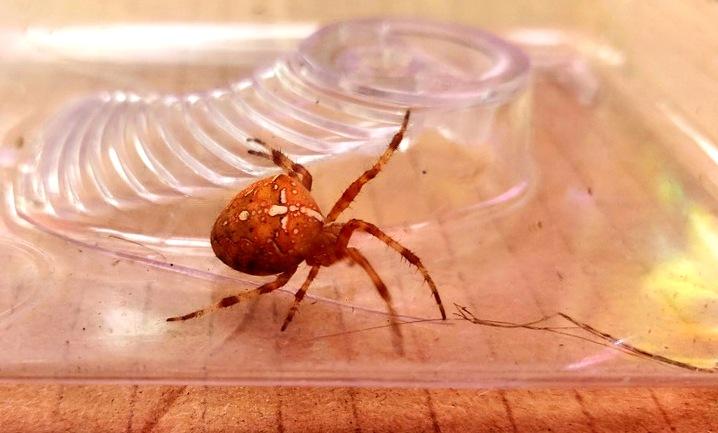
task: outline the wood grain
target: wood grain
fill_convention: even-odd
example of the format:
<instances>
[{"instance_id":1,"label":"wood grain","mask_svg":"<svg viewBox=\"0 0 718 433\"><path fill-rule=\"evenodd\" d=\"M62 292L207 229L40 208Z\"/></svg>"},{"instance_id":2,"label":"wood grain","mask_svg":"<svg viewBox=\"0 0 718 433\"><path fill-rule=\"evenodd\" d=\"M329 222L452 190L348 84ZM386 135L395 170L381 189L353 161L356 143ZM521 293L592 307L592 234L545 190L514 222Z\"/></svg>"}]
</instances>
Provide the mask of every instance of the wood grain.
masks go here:
<instances>
[{"instance_id":1,"label":"wood grain","mask_svg":"<svg viewBox=\"0 0 718 433\"><path fill-rule=\"evenodd\" d=\"M513 391L317 388L176 387L162 386L0 385L0 424L2 432L167 432L171 431L364 432L521 432L538 431L605 432L718 432L718 389L645 389L517 390ZM6 0L0 6L0 25L13 27L130 21L326 21L361 15L392 14L420 15L490 27L553 25L587 30L624 46L636 63L632 65L635 75L649 78L640 85L673 103L699 123L708 136L716 138L715 119L718 114L718 96L715 85L718 65L714 57L704 55L718 50L718 1L603 2L559 0L540 2L441 1L437 0L403 1L334 2L330 8L325 1L256 0L250 1L111 1L52 0L48 1ZM687 70L700 78L690 83L681 82L681 71Z\"/></svg>"},{"instance_id":2,"label":"wood grain","mask_svg":"<svg viewBox=\"0 0 718 433\"><path fill-rule=\"evenodd\" d=\"M651 432L709 432L718 430L718 389L627 389L487 391L431 389L282 388L134 386L28 385L0 385L0 419L5 433L70 431L75 432L218 432L222 431L245 432L428 432L588 432L592 433Z\"/></svg>"}]
</instances>

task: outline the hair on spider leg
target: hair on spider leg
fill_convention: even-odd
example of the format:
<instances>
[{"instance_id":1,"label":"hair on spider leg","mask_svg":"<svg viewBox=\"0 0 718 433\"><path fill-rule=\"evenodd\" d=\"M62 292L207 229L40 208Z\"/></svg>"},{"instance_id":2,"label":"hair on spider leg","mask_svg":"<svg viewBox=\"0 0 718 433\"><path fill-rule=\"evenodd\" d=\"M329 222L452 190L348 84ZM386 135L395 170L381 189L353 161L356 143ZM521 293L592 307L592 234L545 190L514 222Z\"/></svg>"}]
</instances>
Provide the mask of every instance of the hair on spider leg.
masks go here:
<instances>
[{"instance_id":1,"label":"hair on spider leg","mask_svg":"<svg viewBox=\"0 0 718 433\"><path fill-rule=\"evenodd\" d=\"M453 315L459 319L478 325L512 329L521 328L530 330L543 331L570 337L617 350L631 356L697 372L708 373L718 373L718 365L714 367L701 367L690 363L677 360L639 348L594 327L584 322L579 321L566 313L559 312L531 321L523 323L517 323L479 318L472 313L467 307L454 303L457 310ZM571 323L574 327L542 326L537 326L555 318L561 318ZM579 335L568 332L565 330L581 330L598 339L598 341Z\"/></svg>"}]
</instances>

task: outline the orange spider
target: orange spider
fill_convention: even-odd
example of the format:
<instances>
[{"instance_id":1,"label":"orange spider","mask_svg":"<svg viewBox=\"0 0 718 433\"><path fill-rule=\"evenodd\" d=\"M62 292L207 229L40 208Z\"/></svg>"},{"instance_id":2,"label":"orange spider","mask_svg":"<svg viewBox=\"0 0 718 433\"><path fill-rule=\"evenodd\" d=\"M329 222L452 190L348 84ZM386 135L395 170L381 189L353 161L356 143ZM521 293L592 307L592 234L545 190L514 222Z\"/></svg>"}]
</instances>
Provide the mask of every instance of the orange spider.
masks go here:
<instances>
[{"instance_id":1,"label":"orange spider","mask_svg":"<svg viewBox=\"0 0 718 433\"><path fill-rule=\"evenodd\" d=\"M248 292L223 298L212 306L180 316L168 318L167 321L188 320L236 304L242 300L273 291L285 285L296 272L299 264L305 261L311 268L305 281L295 295L295 299L281 328L283 332L291 321L310 285L317 275L321 266L330 266L343 259L348 258L363 268L372 280L377 290L387 305L395 332L399 334L395 313L387 287L370 263L358 249L347 246L354 231L361 231L371 234L399 253L420 271L431 290L441 313L442 319L446 319L446 314L435 283L418 257L371 223L356 219L343 223L335 223L336 219L352 202L365 184L374 178L388 161L402 140L409 121L410 111L406 111L400 128L376 163L349 186L325 218L311 195L312 177L306 168L290 160L287 156L258 139L248 140L264 146L269 153L250 150L250 154L270 159L287 173L257 181L236 195L218 217L212 229L211 244L215 255L234 270L253 275L277 275L276 279Z\"/></svg>"}]
</instances>

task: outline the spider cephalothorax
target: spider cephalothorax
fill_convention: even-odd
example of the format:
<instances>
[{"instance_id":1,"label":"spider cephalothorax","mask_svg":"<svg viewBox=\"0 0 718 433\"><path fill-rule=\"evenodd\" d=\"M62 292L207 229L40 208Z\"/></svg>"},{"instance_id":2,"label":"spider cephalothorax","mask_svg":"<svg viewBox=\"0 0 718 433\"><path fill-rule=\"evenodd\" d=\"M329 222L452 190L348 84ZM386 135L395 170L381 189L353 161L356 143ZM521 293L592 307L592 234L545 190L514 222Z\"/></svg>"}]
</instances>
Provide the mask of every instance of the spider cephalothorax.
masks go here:
<instances>
[{"instance_id":1,"label":"spider cephalothorax","mask_svg":"<svg viewBox=\"0 0 718 433\"><path fill-rule=\"evenodd\" d=\"M255 182L236 195L219 215L212 229L211 238L212 248L219 259L232 268L251 275L277 275L276 279L248 292L226 297L210 307L181 316L169 318L168 321L187 320L237 303L241 300L267 293L284 286L296 271L299 264L305 262L311 267L307 278L295 295L295 299L282 327L282 331L289 324L306 292L322 266L328 266L347 258L362 267L371 278L378 292L387 304L394 329L398 331L388 289L369 262L358 249L347 246L352 234L359 230L374 236L402 255L410 263L418 268L428 284L439 307L443 320L447 317L435 284L418 257L371 223L354 219L344 223L335 223L336 219L352 202L363 186L378 174L402 141L411 114L407 110L400 129L376 163L349 186L325 217L311 195L312 175L302 166L293 162L281 152L256 139L250 140L263 146L269 153L250 150L251 154L270 159L287 172Z\"/></svg>"}]
</instances>

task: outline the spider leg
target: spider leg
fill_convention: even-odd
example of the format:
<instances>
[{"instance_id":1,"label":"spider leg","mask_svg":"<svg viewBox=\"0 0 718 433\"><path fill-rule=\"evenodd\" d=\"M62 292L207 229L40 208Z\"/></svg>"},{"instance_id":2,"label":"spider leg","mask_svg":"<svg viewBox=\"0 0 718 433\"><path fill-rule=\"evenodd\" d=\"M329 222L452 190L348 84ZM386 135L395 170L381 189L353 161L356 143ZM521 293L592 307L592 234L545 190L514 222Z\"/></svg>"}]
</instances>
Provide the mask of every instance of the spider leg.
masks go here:
<instances>
[{"instance_id":1,"label":"spider leg","mask_svg":"<svg viewBox=\"0 0 718 433\"><path fill-rule=\"evenodd\" d=\"M308 170L303 166L294 162L281 151L273 148L263 141L257 138L248 138L247 141L259 144L269 151L270 153L262 152L250 149L248 153L271 160L278 166L286 170L288 175L299 180L307 190L311 190L312 182L312 177Z\"/></svg>"},{"instance_id":2,"label":"spider leg","mask_svg":"<svg viewBox=\"0 0 718 433\"><path fill-rule=\"evenodd\" d=\"M393 137L387 148L371 168L367 170L358 178L344 191L342 195L332 208L326 218L326 223L331 223L347 208L360 192L363 186L377 176L384 166L389 160L401 142L407 127L410 115L410 110L406 110L400 129Z\"/></svg>"},{"instance_id":3,"label":"spider leg","mask_svg":"<svg viewBox=\"0 0 718 433\"><path fill-rule=\"evenodd\" d=\"M281 328L281 331L284 331L292 320L311 283L316 277L319 271L320 266L313 266L310 271L306 279L300 288L295 294L295 298L292 305L289 310L287 315Z\"/></svg>"},{"instance_id":4,"label":"spider leg","mask_svg":"<svg viewBox=\"0 0 718 433\"><path fill-rule=\"evenodd\" d=\"M180 316L170 317L165 321L182 321L200 317L223 308L229 307L238 303L242 300L250 299L275 290L285 285L291 279L297 268L295 268L278 275L275 280L264 284L253 290L235 295L225 297L216 303L208 307Z\"/></svg>"},{"instance_id":5,"label":"spider leg","mask_svg":"<svg viewBox=\"0 0 718 433\"><path fill-rule=\"evenodd\" d=\"M400 352L403 352L403 339L396 317L396 312L391 301L391 297L387 287L373 267L362 253L356 248L349 247L345 250L349 256L353 261L364 269L371 279L380 295L387 305L390 316L390 322L396 341L396 346L400 348Z\"/></svg>"},{"instance_id":6,"label":"spider leg","mask_svg":"<svg viewBox=\"0 0 718 433\"><path fill-rule=\"evenodd\" d=\"M346 250L350 238L354 232L358 230L368 233L377 238L399 253L420 271L431 290L441 313L442 319L446 320L446 313L436 286L433 280L424 266L419 257L386 234L376 226L370 223L357 219L353 219L343 225L337 239L337 246L338 250Z\"/></svg>"}]
</instances>

